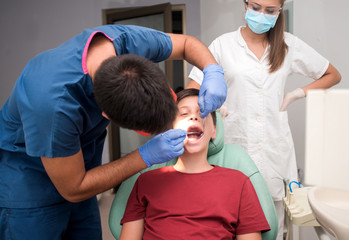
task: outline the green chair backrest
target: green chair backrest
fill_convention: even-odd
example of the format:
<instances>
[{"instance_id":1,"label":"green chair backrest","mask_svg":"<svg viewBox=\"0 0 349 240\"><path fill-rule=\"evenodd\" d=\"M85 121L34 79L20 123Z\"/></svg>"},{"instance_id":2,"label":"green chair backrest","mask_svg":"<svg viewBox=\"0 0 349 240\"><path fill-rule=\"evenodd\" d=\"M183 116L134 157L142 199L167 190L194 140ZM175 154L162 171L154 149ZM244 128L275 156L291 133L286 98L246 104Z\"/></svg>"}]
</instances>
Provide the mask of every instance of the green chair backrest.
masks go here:
<instances>
[{"instance_id":1,"label":"green chair backrest","mask_svg":"<svg viewBox=\"0 0 349 240\"><path fill-rule=\"evenodd\" d=\"M271 230L262 234L262 240L272 240L276 239L278 228L278 221L276 212L272 198L266 183L255 164L246 152L240 146L232 144L224 144L224 130L222 118L219 113L216 112L217 120L216 126L217 130L216 138L210 143L208 151L208 162L211 164L238 170L242 172L249 177L256 191L261 205ZM173 159L166 163L155 165L136 174L123 182L117 192L111 207L109 218L109 226L112 233L117 240L119 238L121 231L121 227L120 222L123 216L126 206L128 198L135 183L139 175L143 172L162 167L174 165L178 159Z\"/></svg>"}]
</instances>

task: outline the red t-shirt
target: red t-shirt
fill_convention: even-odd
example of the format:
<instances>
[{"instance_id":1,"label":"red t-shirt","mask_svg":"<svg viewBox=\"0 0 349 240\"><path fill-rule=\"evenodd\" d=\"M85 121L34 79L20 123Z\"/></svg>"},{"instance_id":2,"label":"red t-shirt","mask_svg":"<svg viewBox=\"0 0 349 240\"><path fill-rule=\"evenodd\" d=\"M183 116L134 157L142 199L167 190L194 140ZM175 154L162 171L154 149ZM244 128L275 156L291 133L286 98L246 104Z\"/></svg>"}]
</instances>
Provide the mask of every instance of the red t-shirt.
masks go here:
<instances>
[{"instance_id":1,"label":"red t-shirt","mask_svg":"<svg viewBox=\"0 0 349 240\"><path fill-rule=\"evenodd\" d=\"M182 173L177 171L171 166L146 172L140 175L134 186L129 198L121 224L131 221L143 218L145 219L145 227L143 239L164 239L168 240L173 239L221 239L234 239L236 235L262 231L266 231L270 229L253 186L248 177L241 172L236 170L216 166L211 170L201 173Z\"/></svg>"}]
</instances>

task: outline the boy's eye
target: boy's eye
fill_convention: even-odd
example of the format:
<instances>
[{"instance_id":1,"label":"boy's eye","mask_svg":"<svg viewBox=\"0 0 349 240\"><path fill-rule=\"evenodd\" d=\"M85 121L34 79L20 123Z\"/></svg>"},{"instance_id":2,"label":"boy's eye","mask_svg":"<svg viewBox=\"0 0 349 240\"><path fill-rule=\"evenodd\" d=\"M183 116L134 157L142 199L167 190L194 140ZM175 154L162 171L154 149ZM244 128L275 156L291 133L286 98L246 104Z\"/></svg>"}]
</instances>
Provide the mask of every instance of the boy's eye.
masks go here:
<instances>
[{"instance_id":1,"label":"boy's eye","mask_svg":"<svg viewBox=\"0 0 349 240\"><path fill-rule=\"evenodd\" d=\"M185 116L189 113L184 112L184 113L179 114L182 116Z\"/></svg>"}]
</instances>

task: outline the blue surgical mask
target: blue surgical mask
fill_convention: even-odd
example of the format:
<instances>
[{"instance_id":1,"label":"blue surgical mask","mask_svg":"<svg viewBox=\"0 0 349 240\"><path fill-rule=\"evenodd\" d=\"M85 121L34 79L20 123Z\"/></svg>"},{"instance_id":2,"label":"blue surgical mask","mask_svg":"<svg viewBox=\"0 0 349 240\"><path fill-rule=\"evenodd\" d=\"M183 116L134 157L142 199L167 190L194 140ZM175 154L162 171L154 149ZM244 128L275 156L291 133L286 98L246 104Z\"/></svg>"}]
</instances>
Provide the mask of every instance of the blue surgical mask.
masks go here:
<instances>
[{"instance_id":1,"label":"blue surgical mask","mask_svg":"<svg viewBox=\"0 0 349 240\"><path fill-rule=\"evenodd\" d=\"M254 11L249 8L247 8L245 18L249 27L254 33L259 34L265 33L275 26L276 20L277 22L278 15L271 15L265 14L261 12Z\"/></svg>"}]
</instances>

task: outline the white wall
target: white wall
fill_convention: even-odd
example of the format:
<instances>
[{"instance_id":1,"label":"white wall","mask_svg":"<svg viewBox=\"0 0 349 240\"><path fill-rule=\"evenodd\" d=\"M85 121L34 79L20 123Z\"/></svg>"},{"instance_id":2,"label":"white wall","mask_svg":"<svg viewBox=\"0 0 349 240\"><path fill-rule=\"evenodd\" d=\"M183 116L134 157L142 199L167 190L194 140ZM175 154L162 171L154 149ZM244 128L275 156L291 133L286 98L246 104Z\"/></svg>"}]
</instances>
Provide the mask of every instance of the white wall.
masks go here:
<instances>
[{"instance_id":1,"label":"white wall","mask_svg":"<svg viewBox=\"0 0 349 240\"><path fill-rule=\"evenodd\" d=\"M243 24L244 20L244 11L243 0L214 0L216 1L208 0L201 0L201 39L207 46L217 37L224 33L234 31Z\"/></svg>"},{"instance_id":2,"label":"white wall","mask_svg":"<svg viewBox=\"0 0 349 240\"><path fill-rule=\"evenodd\" d=\"M324 0L309 0L305 1L299 0L294 0L294 34L310 45L329 60L339 71L342 76L342 82L333 88L349 88L349 83L347 80L349 77L349 70L346 59L349 53L349 51L346 47L349 36L349 28L344 25L346 15L349 8L349 2L344 0L334 0L330 1ZM292 105L289 109L290 122L295 143L297 157L299 166L304 168L304 149L305 105L305 101L300 101ZM303 86L311 80L297 76L293 76L288 82L286 89L291 90Z\"/></svg>"},{"instance_id":3,"label":"white wall","mask_svg":"<svg viewBox=\"0 0 349 240\"><path fill-rule=\"evenodd\" d=\"M342 76L342 82L333 88L349 88L349 83L347 80L349 77L349 69L347 65L347 58L349 51L346 47L349 36L349 29L346 25L346 18L349 7L349 2L344 0L334 0L330 1L324 0L294 0L294 33L324 56L338 69ZM305 145L305 101L299 101L289 108L289 119L293 136L295 142L296 154L298 166L304 169ZM309 80L302 77L292 76L286 85L287 90L292 90L309 82ZM317 239L313 229L309 228L300 228L300 239Z\"/></svg>"}]
</instances>

